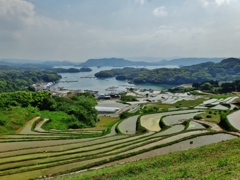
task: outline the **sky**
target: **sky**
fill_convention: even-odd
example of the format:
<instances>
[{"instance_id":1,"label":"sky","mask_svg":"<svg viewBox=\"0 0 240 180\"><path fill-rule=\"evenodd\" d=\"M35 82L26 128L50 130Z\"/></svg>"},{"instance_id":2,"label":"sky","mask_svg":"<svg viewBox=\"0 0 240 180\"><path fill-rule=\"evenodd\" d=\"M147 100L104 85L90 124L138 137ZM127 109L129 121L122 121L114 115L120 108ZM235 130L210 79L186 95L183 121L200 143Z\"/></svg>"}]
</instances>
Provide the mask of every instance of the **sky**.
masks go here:
<instances>
[{"instance_id":1,"label":"sky","mask_svg":"<svg viewBox=\"0 0 240 180\"><path fill-rule=\"evenodd\" d=\"M130 59L134 57L158 57L162 58L181 57L240 57L240 0L0 0L0 58L32 59L33 60L65 60L81 62L91 58L100 58L121 57Z\"/></svg>"}]
</instances>

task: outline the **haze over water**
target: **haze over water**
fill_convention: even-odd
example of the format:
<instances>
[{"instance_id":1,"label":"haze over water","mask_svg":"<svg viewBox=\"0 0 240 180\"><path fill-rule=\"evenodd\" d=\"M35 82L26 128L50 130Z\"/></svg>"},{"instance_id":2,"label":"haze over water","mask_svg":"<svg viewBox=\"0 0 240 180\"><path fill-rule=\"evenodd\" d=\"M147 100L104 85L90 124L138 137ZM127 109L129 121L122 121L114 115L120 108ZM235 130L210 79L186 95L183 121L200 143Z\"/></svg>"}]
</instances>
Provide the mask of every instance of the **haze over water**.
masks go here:
<instances>
[{"instance_id":1,"label":"haze over water","mask_svg":"<svg viewBox=\"0 0 240 180\"><path fill-rule=\"evenodd\" d=\"M116 67L103 67L99 68L95 67L91 67L92 71L90 72L69 73L59 73L62 77L62 78L59 83L56 84L52 87L64 87L65 89L74 90L91 90L98 91L100 95L101 94L109 93L114 92L118 93L118 92L126 90L126 86L130 87L131 86L137 86L141 88L157 90L162 90L167 89L173 87L173 85L159 84L160 85L144 84L130 84L124 81L120 81L115 79L115 77L113 78L100 79L94 78L80 78L83 77L94 77L94 74L100 71L104 70L117 69ZM143 67L148 69L165 68L177 68L177 66L146 66L148 67ZM106 91L107 88L112 87L112 86L119 87L114 90L116 91ZM59 66L57 67L66 68L72 68L71 66ZM73 82L63 82L61 81L75 81ZM78 69L81 67L73 67ZM144 68L139 66L138 68ZM119 67L117 68L121 68L123 67Z\"/></svg>"}]
</instances>

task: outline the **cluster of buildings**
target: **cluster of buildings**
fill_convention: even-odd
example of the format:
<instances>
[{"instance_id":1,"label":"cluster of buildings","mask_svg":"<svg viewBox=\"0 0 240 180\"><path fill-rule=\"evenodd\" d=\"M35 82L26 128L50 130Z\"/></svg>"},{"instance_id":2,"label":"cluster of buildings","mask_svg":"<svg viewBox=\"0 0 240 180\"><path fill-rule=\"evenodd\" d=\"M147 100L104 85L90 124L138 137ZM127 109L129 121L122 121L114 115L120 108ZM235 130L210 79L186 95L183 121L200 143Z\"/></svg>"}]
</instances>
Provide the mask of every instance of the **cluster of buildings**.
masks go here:
<instances>
[{"instance_id":1,"label":"cluster of buildings","mask_svg":"<svg viewBox=\"0 0 240 180\"><path fill-rule=\"evenodd\" d=\"M45 90L50 90L51 86L55 83L51 82L47 82L49 83L39 83L31 85L35 88L36 91Z\"/></svg>"}]
</instances>

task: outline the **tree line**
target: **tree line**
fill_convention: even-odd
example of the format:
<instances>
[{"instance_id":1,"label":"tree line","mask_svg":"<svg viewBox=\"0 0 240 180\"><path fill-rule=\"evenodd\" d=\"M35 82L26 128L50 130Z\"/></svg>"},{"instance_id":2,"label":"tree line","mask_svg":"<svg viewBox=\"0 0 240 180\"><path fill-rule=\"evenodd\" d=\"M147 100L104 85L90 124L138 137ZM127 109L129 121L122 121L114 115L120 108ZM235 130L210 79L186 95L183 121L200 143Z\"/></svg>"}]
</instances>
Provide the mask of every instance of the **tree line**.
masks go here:
<instances>
[{"instance_id":1,"label":"tree line","mask_svg":"<svg viewBox=\"0 0 240 180\"><path fill-rule=\"evenodd\" d=\"M235 80L240 79L240 59L232 58L227 59L223 60L219 63L215 63L211 62L203 63L196 65L189 66L178 68L171 68L173 69L166 68L162 68L150 70L145 68L135 68L127 67L120 69L105 70L97 73L94 75L98 78L107 78L114 77L118 80L129 80L135 83L140 83L163 84L170 84L177 85L191 83L202 82L211 80L226 81Z\"/></svg>"}]
</instances>

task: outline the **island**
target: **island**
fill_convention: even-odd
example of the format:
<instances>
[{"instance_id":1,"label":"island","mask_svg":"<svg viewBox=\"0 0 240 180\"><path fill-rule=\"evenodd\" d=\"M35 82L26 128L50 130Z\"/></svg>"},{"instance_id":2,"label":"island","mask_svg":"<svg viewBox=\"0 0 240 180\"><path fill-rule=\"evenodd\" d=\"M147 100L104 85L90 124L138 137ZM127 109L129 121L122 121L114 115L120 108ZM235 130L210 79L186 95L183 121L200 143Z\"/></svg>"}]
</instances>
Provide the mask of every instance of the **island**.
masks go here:
<instances>
[{"instance_id":1,"label":"island","mask_svg":"<svg viewBox=\"0 0 240 180\"><path fill-rule=\"evenodd\" d=\"M87 67L83 67L79 69L81 70L78 72L91 72L93 70L91 68Z\"/></svg>"}]
</instances>

